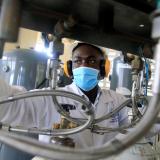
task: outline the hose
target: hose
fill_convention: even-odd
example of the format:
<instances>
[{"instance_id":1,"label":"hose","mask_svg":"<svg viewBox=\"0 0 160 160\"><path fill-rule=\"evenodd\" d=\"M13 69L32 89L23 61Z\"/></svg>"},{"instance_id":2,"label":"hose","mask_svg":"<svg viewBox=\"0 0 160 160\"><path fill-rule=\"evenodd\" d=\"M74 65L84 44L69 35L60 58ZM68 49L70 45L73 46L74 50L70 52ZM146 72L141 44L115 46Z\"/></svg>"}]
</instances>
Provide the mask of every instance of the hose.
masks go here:
<instances>
[{"instance_id":1,"label":"hose","mask_svg":"<svg viewBox=\"0 0 160 160\"><path fill-rule=\"evenodd\" d=\"M155 118L157 115L160 109L160 94L155 94L152 99L150 103L150 107L148 107L148 109L146 113L138 125L135 128L133 133L133 131L126 135L125 138L121 139L115 139L108 143L103 145L104 146L94 148L76 149L67 148L61 147L51 144L43 144L40 142L30 139L26 137L25 138L18 135L11 135L11 134L0 131L0 141L1 141L11 146L29 153L33 154L52 159L63 160L61 159L72 160L86 160L97 159L106 157L117 154L118 153L128 147L141 137L145 135L150 128L155 120Z\"/></svg>"},{"instance_id":2,"label":"hose","mask_svg":"<svg viewBox=\"0 0 160 160\"><path fill-rule=\"evenodd\" d=\"M83 112L87 115L88 120L80 126L76 127L77 128L67 129L54 129L52 132L53 135L67 135L76 133L81 131L87 128L91 125L93 120L94 120L94 114L91 103L90 102L86 102L83 98L73 93L68 92L64 91L52 90L43 90L39 91L31 91L19 94L14 95L14 96L6 98L7 99L2 99L0 100L0 104L2 104L10 102L21 99L25 98L41 96L61 96L71 98L76 100L83 104L86 107L86 111Z\"/></svg>"}]
</instances>

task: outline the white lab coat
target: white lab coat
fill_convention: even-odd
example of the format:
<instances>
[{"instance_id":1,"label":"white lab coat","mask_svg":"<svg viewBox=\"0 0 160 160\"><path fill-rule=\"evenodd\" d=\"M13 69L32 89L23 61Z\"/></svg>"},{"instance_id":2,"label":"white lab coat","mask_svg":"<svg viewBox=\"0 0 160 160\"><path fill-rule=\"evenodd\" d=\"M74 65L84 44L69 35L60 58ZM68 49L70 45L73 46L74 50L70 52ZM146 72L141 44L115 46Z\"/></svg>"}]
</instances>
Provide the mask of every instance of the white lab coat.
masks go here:
<instances>
[{"instance_id":1,"label":"white lab coat","mask_svg":"<svg viewBox=\"0 0 160 160\"><path fill-rule=\"evenodd\" d=\"M109 113L125 101L125 98L121 95L116 93L116 92L109 90L99 89L99 91L94 104L93 105L95 114L95 118L99 118ZM101 145L115 137L118 133L119 132L113 132L102 135L94 133L91 133L90 130L86 130L81 132L80 132L71 136L75 140L77 149L78 148L83 148L93 146L101 146ZM128 108L125 108L116 114L110 119L97 124L98 125L103 127L107 127L111 128L118 127L123 124L126 123L128 123ZM70 111L70 115L73 117L80 118L84 118L86 117L81 107L82 106L81 104L76 102L77 101L66 101L66 98L61 98L64 100L60 100L64 103L71 104L75 106L76 106L77 109L76 110L72 110ZM70 85L65 87L65 90L73 92L83 97L87 100L89 101L88 97L84 95L84 93L73 83Z\"/></svg>"},{"instance_id":2,"label":"white lab coat","mask_svg":"<svg viewBox=\"0 0 160 160\"><path fill-rule=\"evenodd\" d=\"M0 121L4 123L8 123L12 125L12 126L21 125L28 127L48 128L52 128L53 123L57 123L60 122L60 116L57 112L55 108L51 97L47 96L37 97L24 99L12 102L6 104L0 105ZM99 92L94 104L93 105L95 113L96 119L104 115L110 113L114 109L120 105L125 99L122 95L120 95L113 91L99 89ZM86 130L71 136L75 140L77 148L78 147L99 146L103 144L112 138L114 138L117 133L109 133L101 135L95 133L91 133L90 130ZM110 119L102 122L97 125L108 127L119 127L121 123L125 123L128 118L127 111L127 107L115 115ZM85 117L80 103L65 97L58 97L59 103L67 104L71 104L76 106L76 110L71 110L70 114L72 117L83 118ZM69 91L84 97L87 101L88 99L74 83L72 84L60 89L67 91ZM40 136L40 140L46 141L46 136Z\"/></svg>"},{"instance_id":3,"label":"white lab coat","mask_svg":"<svg viewBox=\"0 0 160 160\"><path fill-rule=\"evenodd\" d=\"M8 123L12 125L22 125L28 127L50 128L56 122L60 122L60 116L55 109L51 97L37 97L21 100L15 102L2 105L0 105L0 120L5 123ZM110 112L122 103L125 99L124 97L118 94L113 91L107 90L103 90L99 89L99 92L94 104L93 105L95 113L96 119ZM111 133L107 133L103 135L98 134L90 132L90 130L86 130L79 133L69 136L74 139L77 148L83 148L93 146L100 146L113 138L119 133L117 132ZM128 122L128 110L129 109L125 108L110 119L102 122L97 125L108 127L119 127L120 125ZM71 110L70 113L72 117L84 118L85 116L82 109L80 104L74 100L68 99L63 97L58 97L59 102L65 104L71 104L76 106L76 110ZM1 91L0 93L1 97L5 95L10 96L17 92L24 91L22 88L16 88L8 85L2 80L0 80ZM72 92L84 97L87 101L88 99L74 83L61 89ZM135 157L133 158L132 149L133 151L132 147L129 151L124 152L124 154L118 156L118 159L122 159L130 157L130 159L135 159ZM40 140L49 142L49 136L40 136ZM111 159L113 158L108 158Z\"/></svg>"}]
</instances>

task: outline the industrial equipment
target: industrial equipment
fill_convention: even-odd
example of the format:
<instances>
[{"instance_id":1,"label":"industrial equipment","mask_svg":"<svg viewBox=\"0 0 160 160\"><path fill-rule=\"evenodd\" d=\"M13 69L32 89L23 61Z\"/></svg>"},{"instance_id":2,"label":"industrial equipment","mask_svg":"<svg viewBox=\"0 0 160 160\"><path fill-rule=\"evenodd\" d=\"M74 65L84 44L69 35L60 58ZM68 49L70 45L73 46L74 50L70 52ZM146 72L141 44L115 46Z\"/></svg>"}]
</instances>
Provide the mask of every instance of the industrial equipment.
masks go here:
<instances>
[{"instance_id":1,"label":"industrial equipment","mask_svg":"<svg viewBox=\"0 0 160 160\"><path fill-rule=\"evenodd\" d=\"M19 26L51 33L56 37L53 40L52 52L53 56L48 63L47 74L50 81L50 88L53 90L48 90L32 91L6 98L0 100L0 104L2 104L24 98L38 96L51 96L57 107L57 111L69 120L78 124L77 128L56 130L46 130L38 128L33 128L29 129L7 126L5 124L1 124L0 141L24 151L44 157L52 159L72 159L70 160L78 159L85 160L90 159L95 160L107 157L119 153L133 144L147 133L153 124L160 110L160 61L159 63L160 55L159 53L160 49L159 35L160 37L159 22L160 14L159 10L160 2L158 1L139 0L133 2L116 0L99 0L95 1L91 0L83 0L73 1L57 0L49 1L35 0L31 1L27 0L3 0L1 3L0 30L0 34L1 56L5 42L16 41ZM111 113L97 119L94 119L94 113L91 104L87 103L83 98L73 94L56 90L57 74L57 70L59 66L59 57L63 52L63 45L60 40L64 37L67 37L88 42L106 47L120 50L124 52L130 52L139 56L139 48L141 47L145 52L146 46L150 49L144 53L144 57L153 58L152 46L157 43L155 54L156 67L153 91L153 97L145 114L142 116L137 109L135 104L138 93L138 76L139 62L138 58L134 58L138 64L133 61L132 66L134 70L132 77L133 80L132 97L118 107ZM4 131L29 132L39 134L44 134L57 136L73 134L81 131L87 128L98 133L100 133L117 130L120 132L127 133L125 137L113 139L108 143L96 148L88 149L76 149L60 147L52 144L43 144L25 137L21 137ZM135 116L133 121L130 125L119 128L104 128L95 124L111 117L115 113L123 108L131 101L133 105L133 112ZM84 112L87 116L88 119L75 119L69 116L61 105L59 105L56 98L58 96L65 96L76 100L82 103L87 108ZM151 26L150 15L155 9L155 11L152 15L153 26L151 31ZM133 130L128 132L127 129L134 126ZM149 36L152 31L152 38ZM156 5L158 9L156 11Z\"/></svg>"},{"instance_id":2,"label":"industrial equipment","mask_svg":"<svg viewBox=\"0 0 160 160\"><path fill-rule=\"evenodd\" d=\"M5 80L8 84L13 85L17 85L25 87L28 90L34 89L38 87L46 78L46 72L48 56L47 55L43 53L39 53L32 49L16 49L12 51L5 53L3 59L0 60L0 74ZM41 85L41 87L47 87L47 83L46 83L45 83Z\"/></svg>"}]
</instances>

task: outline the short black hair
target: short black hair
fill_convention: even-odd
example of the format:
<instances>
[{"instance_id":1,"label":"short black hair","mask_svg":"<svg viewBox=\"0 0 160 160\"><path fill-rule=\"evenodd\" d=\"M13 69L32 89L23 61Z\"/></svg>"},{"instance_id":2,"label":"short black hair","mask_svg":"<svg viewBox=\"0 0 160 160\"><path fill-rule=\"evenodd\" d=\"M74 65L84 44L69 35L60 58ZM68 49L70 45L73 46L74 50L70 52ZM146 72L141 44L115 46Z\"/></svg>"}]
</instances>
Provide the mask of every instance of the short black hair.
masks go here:
<instances>
[{"instance_id":1,"label":"short black hair","mask_svg":"<svg viewBox=\"0 0 160 160\"><path fill-rule=\"evenodd\" d=\"M89 46L93 48L99 52L101 56L105 57L104 56L105 54L104 53L100 48L94 45L87 43L82 42L84 43L78 43L72 50L72 56L75 50L82 46Z\"/></svg>"}]
</instances>

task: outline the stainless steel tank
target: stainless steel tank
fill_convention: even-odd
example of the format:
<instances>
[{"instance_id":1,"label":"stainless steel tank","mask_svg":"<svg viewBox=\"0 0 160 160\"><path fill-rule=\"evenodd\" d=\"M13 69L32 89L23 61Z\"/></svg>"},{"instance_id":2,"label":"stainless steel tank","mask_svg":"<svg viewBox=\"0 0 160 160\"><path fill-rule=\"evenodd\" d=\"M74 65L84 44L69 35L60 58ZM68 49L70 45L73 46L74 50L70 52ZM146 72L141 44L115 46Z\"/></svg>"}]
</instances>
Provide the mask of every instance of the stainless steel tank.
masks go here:
<instances>
[{"instance_id":1,"label":"stainless steel tank","mask_svg":"<svg viewBox=\"0 0 160 160\"><path fill-rule=\"evenodd\" d=\"M44 53L40 53L32 49L16 49L12 51L4 53L4 55L2 59L0 61L0 75L11 85L19 85L24 87L28 90L36 88L39 85L45 80L46 74L47 60L48 58L46 54Z\"/></svg>"},{"instance_id":2,"label":"stainless steel tank","mask_svg":"<svg viewBox=\"0 0 160 160\"><path fill-rule=\"evenodd\" d=\"M123 58L122 56L120 56L116 57L113 61L112 73L111 78L110 89L115 90L117 89L115 88L123 87L129 89L131 92L132 88L132 81L131 66L126 63L124 63Z\"/></svg>"}]
</instances>

